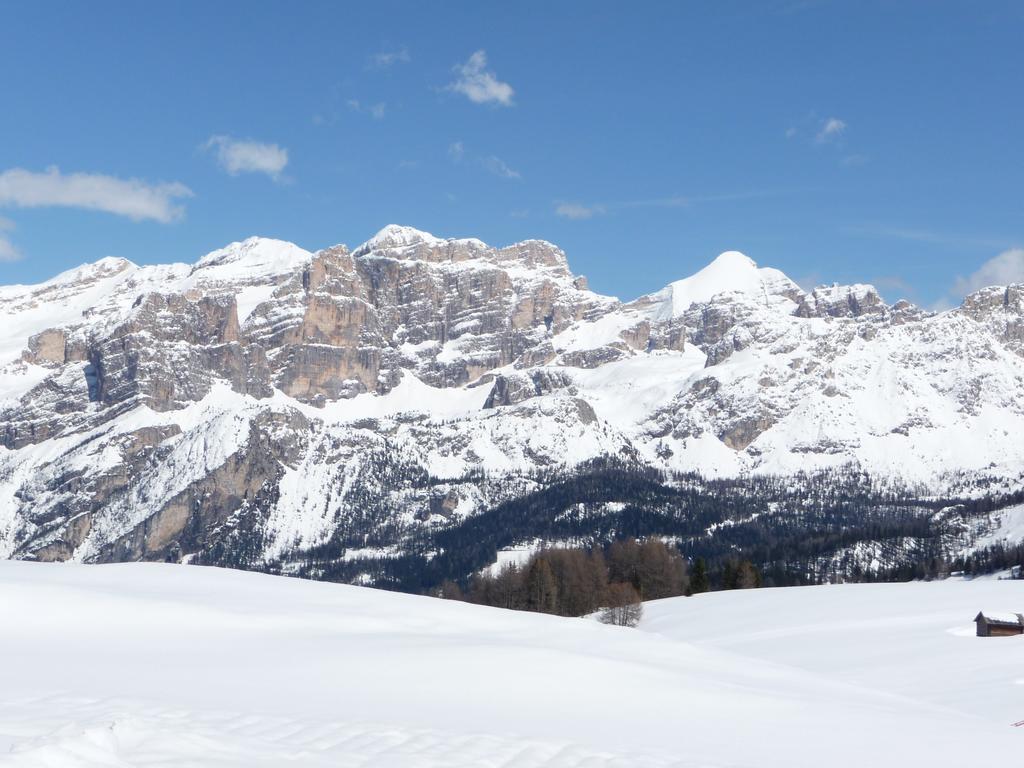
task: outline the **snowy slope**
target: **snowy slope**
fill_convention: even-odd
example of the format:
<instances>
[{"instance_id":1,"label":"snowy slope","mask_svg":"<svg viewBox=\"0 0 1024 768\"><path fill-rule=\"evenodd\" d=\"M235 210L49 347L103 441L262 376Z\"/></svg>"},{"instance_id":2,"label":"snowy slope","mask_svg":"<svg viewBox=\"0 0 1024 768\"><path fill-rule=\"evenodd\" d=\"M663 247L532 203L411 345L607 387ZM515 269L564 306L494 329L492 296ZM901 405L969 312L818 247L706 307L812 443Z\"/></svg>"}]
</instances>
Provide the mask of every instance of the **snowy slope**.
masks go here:
<instances>
[{"instance_id":1,"label":"snowy slope","mask_svg":"<svg viewBox=\"0 0 1024 768\"><path fill-rule=\"evenodd\" d=\"M872 633L859 588L830 588L825 602L814 589L706 596L651 605L645 631L606 627L594 622L511 612L371 590L216 569L146 564L91 566L0 563L0 658L6 660L0 692L0 766L73 768L174 765L231 766L537 766L653 766L757 768L832 765L964 765L983 743L989 760L1013 760L1024 734L1007 726L1009 708L986 703L976 694L951 707L932 693L942 679L951 681L950 698L968 676L941 664L975 662L983 679L1012 685L1017 676L1011 655L1019 639L983 641L964 636L963 606L1006 603L1010 594L995 582L962 585L919 609L917 585L893 585L871 592L881 619ZM831 670L821 659L835 642L850 644L871 639L869 654ZM895 660L915 658L911 670L890 684L883 678L897 666L881 656L890 638ZM846 604L854 611L849 642L833 623ZM930 662L936 682L928 686L902 684ZM760 628L759 641L728 642L729 635ZM790 652L781 654L773 636L788 629ZM901 613L917 633L894 635ZM957 643L958 655L949 656L945 645Z\"/></svg>"},{"instance_id":2,"label":"snowy slope","mask_svg":"<svg viewBox=\"0 0 1024 768\"><path fill-rule=\"evenodd\" d=\"M641 630L715 651L729 652L905 698L1003 728L1024 719L1024 636L1005 638L976 638L973 620L977 613L1024 612L1024 582L1014 581L949 579L945 581L892 584L869 584L738 591L703 594L692 598L674 598L646 603ZM1020 751L1024 730L1014 731ZM924 755L913 764L925 764Z\"/></svg>"},{"instance_id":3,"label":"snowy slope","mask_svg":"<svg viewBox=\"0 0 1024 768\"><path fill-rule=\"evenodd\" d=\"M139 269L125 259L106 258L64 272L45 282L34 286L0 286L0 362L4 366L19 357L29 337L50 327L79 323L85 311L101 302Z\"/></svg>"},{"instance_id":4,"label":"snowy slope","mask_svg":"<svg viewBox=\"0 0 1024 768\"><path fill-rule=\"evenodd\" d=\"M974 542L973 547L982 548L1000 544L1012 546L1024 541L1024 505L1015 505L993 513L994 521L992 528Z\"/></svg>"}]
</instances>

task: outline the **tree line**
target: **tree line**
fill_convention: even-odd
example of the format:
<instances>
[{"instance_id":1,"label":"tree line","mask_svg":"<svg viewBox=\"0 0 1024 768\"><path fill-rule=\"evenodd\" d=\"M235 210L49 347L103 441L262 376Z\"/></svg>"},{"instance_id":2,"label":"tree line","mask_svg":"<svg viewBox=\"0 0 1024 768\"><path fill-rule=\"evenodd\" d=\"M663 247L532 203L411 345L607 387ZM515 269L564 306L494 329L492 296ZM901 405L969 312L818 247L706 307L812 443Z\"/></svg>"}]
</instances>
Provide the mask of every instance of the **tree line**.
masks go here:
<instances>
[{"instance_id":1,"label":"tree line","mask_svg":"<svg viewBox=\"0 0 1024 768\"><path fill-rule=\"evenodd\" d=\"M464 592L454 581L445 581L440 590L440 596L466 600L477 604L565 616L583 616L604 610L610 612L602 616L612 623L630 623L631 610L613 611L637 605L642 601L686 594L689 584L686 562L678 550L653 536L641 541L633 538L613 542L607 547L548 548L534 552L524 564L507 563L497 570L486 570L473 576Z\"/></svg>"},{"instance_id":2,"label":"tree line","mask_svg":"<svg viewBox=\"0 0 1024 768\"><path fill-rule=\"evenodd\" d=\"M632 626L640 619L642 601L699 593L715 589L755 588L762 585L762 574L750 561L726 560L717 569L709 569L703 558L698 558L691 569L678 548L653 536L640 540L631 537L604 546L544 548L532 554L524 564L510 562L497 569L486 569L473 576L465 589L454 580L445 580L435 592L440 597L513 610L531 611L564 616L583 616L596 613L607 623Z\"/></svg>"}]
</instances>

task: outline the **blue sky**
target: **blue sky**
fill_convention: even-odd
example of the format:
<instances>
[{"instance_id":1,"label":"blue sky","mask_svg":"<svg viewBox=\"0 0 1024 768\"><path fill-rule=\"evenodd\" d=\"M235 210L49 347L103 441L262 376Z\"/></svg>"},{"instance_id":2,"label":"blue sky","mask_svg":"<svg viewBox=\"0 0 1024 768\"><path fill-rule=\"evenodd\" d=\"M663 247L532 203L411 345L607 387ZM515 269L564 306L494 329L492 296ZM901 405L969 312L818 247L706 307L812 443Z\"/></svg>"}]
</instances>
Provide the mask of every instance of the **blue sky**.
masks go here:
<instances>
[{"instance_id":1,"label":"blue sky","mask_svg":"<svg viewBox=\"0 0 1024 768\"><path fill-rule=\"evenodd\" d=\"M404 223L444 236L475 236L497 245L537 236L561 245L595 290L631 299L693 272L723 250L737 249L804 282L875 282L890 301L904 295L929 306L947 304L978 283L1024 278L1023 162L1024 5L1018 2L765 2L274 3L2 3L0 14L0 284L38 281L68 267L112 254L143 263L195 259L222 244L256 234L291 240L309 249L365 240L386 223Z\"/></svg>"}]
</instances>

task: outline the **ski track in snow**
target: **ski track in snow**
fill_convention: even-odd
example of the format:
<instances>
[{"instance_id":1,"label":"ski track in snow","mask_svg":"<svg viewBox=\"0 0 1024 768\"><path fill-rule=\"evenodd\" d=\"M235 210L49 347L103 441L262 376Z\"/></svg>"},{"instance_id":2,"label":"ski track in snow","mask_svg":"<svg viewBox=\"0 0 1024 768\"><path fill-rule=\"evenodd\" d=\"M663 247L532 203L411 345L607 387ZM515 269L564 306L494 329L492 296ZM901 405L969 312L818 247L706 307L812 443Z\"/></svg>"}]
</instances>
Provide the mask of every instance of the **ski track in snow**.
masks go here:
<instances>
[{"instance_id":1,"label":"ski track in snow","mask_svg":"<svg viewBox=\"0 0 1024 768\"><path fill-rule=\"evenodd\" d=\"M292 764L314 767L340 766L375 768L454 768L476 766L495 768L695 768L708 765L655 754L599 752L569 743L413 728L400 724L349 722L255 715L236 711L188 711L135 700L90 700L54 696L14 702L0 706L0 740L45 731L16 742L7 756L0 756L0 765L16 768L55 768L59 766L108 766L140 768L169 765L219 767ZM718 761L716 768L732 764Z\"/></svg>"}]
</instances>

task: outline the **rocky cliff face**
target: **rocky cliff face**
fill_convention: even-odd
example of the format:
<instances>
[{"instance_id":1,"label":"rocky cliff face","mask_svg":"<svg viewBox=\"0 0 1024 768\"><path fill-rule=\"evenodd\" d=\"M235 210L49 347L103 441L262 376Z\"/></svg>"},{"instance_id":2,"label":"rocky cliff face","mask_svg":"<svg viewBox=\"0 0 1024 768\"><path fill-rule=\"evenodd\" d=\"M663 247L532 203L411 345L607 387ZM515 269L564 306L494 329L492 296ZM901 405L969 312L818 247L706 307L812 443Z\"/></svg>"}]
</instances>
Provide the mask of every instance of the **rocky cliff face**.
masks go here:
<instances>
[{"instance_id":1,"label":"rocky cliff face","mask_svg":"<svg viewBox=\"0 0 1024 768\"><path fill-rule=\"evenodd\" d=\"M564 252L541 240L496 249L474 239L444 240L408 227L389 226L354 251L340 245L312 253L287 243L255 238L213 252L192 265L138 266L109 258L34 286L0 287L0 556L93 561L196 558L256 567L273 561L283 568L302 551L395 555L415 531L448 524L535 489L551 474L597 459L714 476L795 472L850 465L890 483L966 492L985 483L1013 487L1024 465L1024 311L1021 285L984 289L950 312L934 316L902 301L890 307L871 286L831 286L805 293L777 270L759 268L743 254L725 253L698 274L628 304L594 293L570 271Z\"/></svg>"}]
</instances>

